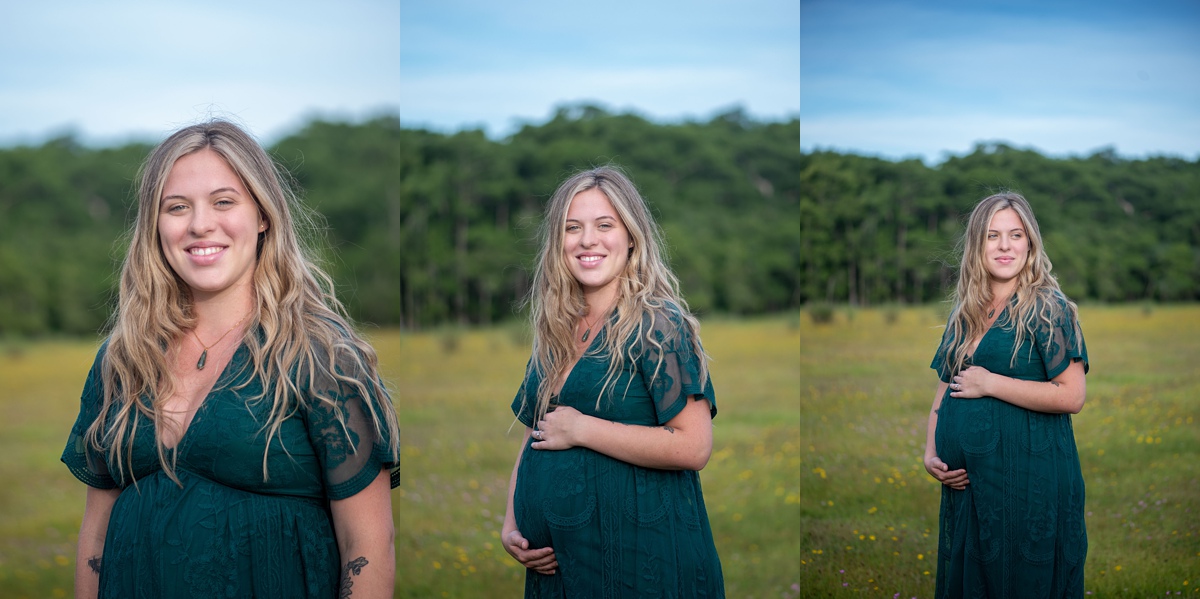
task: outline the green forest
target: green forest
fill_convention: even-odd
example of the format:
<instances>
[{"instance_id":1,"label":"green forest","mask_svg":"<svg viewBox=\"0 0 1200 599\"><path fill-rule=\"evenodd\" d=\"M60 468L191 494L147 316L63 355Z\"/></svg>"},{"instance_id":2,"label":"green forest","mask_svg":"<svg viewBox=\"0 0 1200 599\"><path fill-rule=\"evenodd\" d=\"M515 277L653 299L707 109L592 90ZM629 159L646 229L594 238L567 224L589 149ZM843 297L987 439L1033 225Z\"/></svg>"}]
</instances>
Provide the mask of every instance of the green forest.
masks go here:
<instances>
[{"instance_id":1,"label":"green forest","mask_svg":"<svg viewBox=\"0 0 1200 599\"><path fill-rule=\"evenodd\" d=\"M825 151L805 153L800 156L800 290L800 303L826 302L865 305L885 303L920 303L943 300L956 276L956 246L971 208L983 197L1003 189L1021 192L1031 202L1057 279L1072 299L1106 302L1151 301L1192 301L1200 298L1200 162L1167 157L1132 160L1122 158L1109 148L1086 157L1052 158L999 143L978 144L970 154L950 158L933 168L917 160L896 161Z\"/></svg>"},{"instance_id":2,"label":"green forest","mask_svg":"<svg viewBox=\"0 0 1200 599\"><path fill-rule=\"evenodd\" d=\"M634 114L615 114L586 104L561 107L548 122L526 125L505 140L493 140L477 129L450 134L404 127L395 115L355 124L315 120L268 149L297 182L306 204L323 217L324 230L314 232L315 242L350 314L361 322L414 329L443 325L487 324L515 318L530 277L542 207L560 181L578 169L609 163L623 166L647 198L666 233L669 257L692 307L700 313L758 314L798 307L803 302L800 203L799 122L757 122L737 108L704 122L654 123ZM37 145L0 149L0 338L102 332L115 302L115 284L133 214L134 179L150 145L138 142L115 148L88 148L69 135Z\"/></svg>"},{"instance_id":3,"label":"green forest","mask_svg":"<svg viewBox=\"0 0 1200 599\"><path fill-rule=\"evenodd\" d=\"M409 328L497 323L516 318L530 276L542 207L560 181L578 169L609 163L623 166L643 191L667 236L668 255L692 308L702 314L752 315L794 309L810 303L924 303L943 299L954 276L956 243L969 209L983 196L1003 188L1023 192L1032 203L1059 280L1072 298L1107 302L1200 300L1200 162L1168 157L1128 160L1107 149L1085 157L1054 158L996 143L977 145L973 152L930 166L916 160L898 161L827 151L799 151L800 122L758 122L737 108L704 122L655 123L633 113L616 114L586 104L563 106L547 122L527 125L501 141L476 130L448 133L406 127L393 115L355 124L315 120L268 149L294 178L307 205L323 217L313 239L352 317L369 324ZM112 148L89 148L68 135L41 144L0 149L0 338L102 332L111 311L126 229L133 216L134 175L151 145L139 142Z\"/></svg>"}]
</instances>

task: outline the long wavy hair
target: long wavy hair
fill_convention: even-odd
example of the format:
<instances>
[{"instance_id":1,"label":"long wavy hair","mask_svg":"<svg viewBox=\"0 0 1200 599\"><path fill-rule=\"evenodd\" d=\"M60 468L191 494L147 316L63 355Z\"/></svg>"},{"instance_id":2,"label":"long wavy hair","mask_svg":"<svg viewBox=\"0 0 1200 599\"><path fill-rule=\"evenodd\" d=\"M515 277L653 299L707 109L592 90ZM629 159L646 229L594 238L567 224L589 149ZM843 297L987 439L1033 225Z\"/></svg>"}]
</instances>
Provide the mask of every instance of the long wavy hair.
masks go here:
<instances>
[{"instance_id":1,"label":"long wavy hair","mask_svg":"<svg viewBox=\"0 0 1200 599\"><path fill-rule=\"evenodd\" d=\"M1022 195L1011 191L1005 191L985 197L972 210L958 247L961 257L958 281L950 300L953 307L948 323L950 335L948 347L954 349L945 353L947 364L952 375L962 371L969 357L969 341L981 338L988 329L987 308L994 300L986 264L987 236L992 218L1001 210L1012 209L1022 222L1029 247L1026 263L1016 278L1014 293L1015 301L1010 305L1007 317L996 324L1010 330L1015 327L1016 336L1011 363L1015 365L1018 351L1024 340L1038 326L1050 326L1060 318L1062 310L1068 311L1072 322L1077 322L1077 305L1065 297L1052 271L1052 264L1046 253L1039 227L1029 203Z\"/></svg>"},{"instance_id":2,"label":"long wavy hair","mask_svg":"<svg viewBox=\"0 0 1200 599\"><path fill-rule=\"evenodd\" d=\"M550 199L540 230L540 250L530 291L525 302L530 308L529 316L533 333L533 354L529 368L535 371L540 381L535 408L535 423L549 410L555 384L578 356L574 336L578 318L587 314L588 310L581 283L571 274L564 251L566 218L572 200L583 191L598 189L608 198L629 234L632 242L626 267L618 277L619 285L612 316L608 317L606 341L592 352L612 357L595 406L600 409L602 399L613 386L623 364L636 362L647 344L660 348L663 344L652 336L658 318L666 318L666 312L677 311L691 334L693 348L700 361L700 384L708 380L708 357L700 345L699 322L690 312L679 291L678 280L663 258L663 234L652 217L645 201L631 180L617 167L609 165L576 173L561 184ZM649 380L657 376L662 364L661 350L658 363ZM678 333L671 327L667 335Z\"/></svg>"},{"instance_id":3,"label":"long wavy hair","mask_svg":"<svg viewBox=\"0 0 1200 599\"><path fill-rule=\"evenodd\" d=\"M111 319L107 351L102 364L103 406L84 438L96 451L107 451L122 479L130 461L139 418L150 419L159 430L173 423L164 417L164 405L178 387L169 365L172 353L178 350L178 340L197 324L189 286L172 270L161 249L158 228L158 209L165 181L178 159L206 148L215 152L227 162L251 194L268 226L259 236L256 263L252 282L254 307L241 341L249 348L253 380L262 381L263 394L248 401L270 401L269 418L263 427L268 448L285 420L313 401L336 406L330 394L339 384L365 397L377 397L380 413L368 409L377 431L389 433L391 458L398 460L398 423L390 397L379 376L375 350L353 331L344 309L335 296L333 281L317 264L309 242L296 231L313 232L316 216L302 205L289 184L290 178L250 135L237 126L221 119L182 128L151 151L139 173L137 216L128 235L130 242L121 272L117 307ZM165 448L160 437L156 442L159 461L166 473L178 484L174 470L176 451ZM263 455L263 476L267 480L267 454Z\"/></svg>"}]
</instances>

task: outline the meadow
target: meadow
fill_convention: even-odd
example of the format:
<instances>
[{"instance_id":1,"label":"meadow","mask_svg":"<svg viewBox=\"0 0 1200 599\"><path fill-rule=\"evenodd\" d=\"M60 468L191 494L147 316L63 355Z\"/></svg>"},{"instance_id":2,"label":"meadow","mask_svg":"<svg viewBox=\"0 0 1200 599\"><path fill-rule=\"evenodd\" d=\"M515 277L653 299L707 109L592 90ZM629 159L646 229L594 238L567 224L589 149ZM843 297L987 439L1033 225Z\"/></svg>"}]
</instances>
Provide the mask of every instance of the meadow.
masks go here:
<instances>
[{"instance_id":1,"label":"meadow","mask_svg":"<svg viewBox=\"0 0 1200 599\"><path fill-rule=\"evenodd\" d=\"M529 352L529 338L518 325L481 330L443 330L413 334L384 330L371 334L399 411L402 433L402 486L392 493L397 537L397 597L516 597L523 587L523 569L500 548L499 533L505 508L507 485L521 434L508 407L519 384ZM797 396L802 380L796 369L800 348L800 320L793 315L758 319L704 321L703 336L711 356L719 413L714 423L714 453L700 476L730 598L797 597L801 582L801 463L805 458ZM6 412L0 423L0 537L0 597L71 597L74 550L85 490L58 460L66 437L78 411L80 390L99 341L83 339L0 344L0 397Z\"/></svg>"},{"instance_id":2,"label":"meadow","mask_svg":"<svg viewBox=\"0 0 1200 599\"><path fill-rule=\"evenodd\" d=\"M939 486L922 467L927 418L938 378L928 367L945 323L945 306L835 311L833 323L816 324L807 316L800 322L801 446L799 533L802 547L800 583L804 597L932 597L937 549ZM1082 306L1081 321L1091 359L1086 406L1073 422L1087 491L1086 522L1089 540L1085 585L1089 597L1200 596L1200 405L1200 306Z\"/></svg>"}]
</instances>

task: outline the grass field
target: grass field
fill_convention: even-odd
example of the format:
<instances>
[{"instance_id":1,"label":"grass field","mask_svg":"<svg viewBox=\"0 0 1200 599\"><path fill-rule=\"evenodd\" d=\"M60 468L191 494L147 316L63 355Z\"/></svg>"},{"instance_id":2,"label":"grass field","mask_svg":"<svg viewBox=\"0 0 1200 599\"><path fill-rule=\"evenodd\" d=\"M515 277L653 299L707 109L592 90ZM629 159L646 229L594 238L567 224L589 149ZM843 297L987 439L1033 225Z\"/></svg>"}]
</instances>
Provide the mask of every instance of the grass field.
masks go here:
<instances>
[{"instance_id":1,"label":"grass field","mask_svg":"<svg viewBox=\"0 0 1200 599\"><path fill-rule=\"evenodd\" d=\"M529 352L528 341L516 327L473 331L444 331L409 335L389 330L373 335L385 376L395 389L402 427L402 486L392 494L397 531L397 597L520 597L523 571L499 546L498 535L504 513L507 483L520 437L509 408ZM807 460L797 399L802 380L796 368L800 349L799 320L793 316L751 320L706 322L702 334L714 362L712 368L720 413L714 424L714 454L701 478L730 597L795 598L807 565L801 564L801 462ZM98 342L94 340L0 345L0 399L6 411L0 421L0 562L0 597L70 597L75 543L85 490L57 460L77 411L79 393Z\"/></svg>"},{"instance_id":2,"label":"grass field","mask_svg":"<svg viewBox=\"0 0 1200 599\"><path fill-rule=\"evenodd\" d=\"M928 412L937 381L929 366L946 318L941 307L840 311L832 324L815 325L808 317L801 321L801 413L802 465L797 475L802 489L799 528L802 547L800 584L805 597L932 597L940 497L937 483L923 470L922 458ZM1089 541L1085 583L1090 597L1200 596L1200 418L1200 307L1086 307L1081 308L1081 323L1088 346L1091 367L1086 407L1073 421L1087 490L1087 525Z\"/></svg>"}]
</instances>

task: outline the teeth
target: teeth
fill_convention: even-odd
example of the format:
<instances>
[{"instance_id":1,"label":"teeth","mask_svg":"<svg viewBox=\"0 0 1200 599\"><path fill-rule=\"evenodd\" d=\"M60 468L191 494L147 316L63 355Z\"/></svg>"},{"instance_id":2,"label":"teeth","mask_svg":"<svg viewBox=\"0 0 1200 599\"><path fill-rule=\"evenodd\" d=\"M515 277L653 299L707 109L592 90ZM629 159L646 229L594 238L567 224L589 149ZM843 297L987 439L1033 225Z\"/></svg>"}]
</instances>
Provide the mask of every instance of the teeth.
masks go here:
<instances>
[{"instance_id":1,"label":"teeth","mask_svg":"<svg viewBox=\"0 0 1200 599\"><path fill-rule=\"evenodd\" d=\"M580 258L582 262L588 263L592 263L597 262L604 258L601 256L585 256Z\"/></svg>"},{"instance_id":2,"label":"teeth","mask_svg":"<svg viewBox=\"0 0 1200 599\"><path fill-rule=\"evenodd\" d=\"M223 249L219 247L203 247L201 248L194 248L188 251L192 254L199 256L205 256L215 254Z\"/></svg>"}]
</instances>

